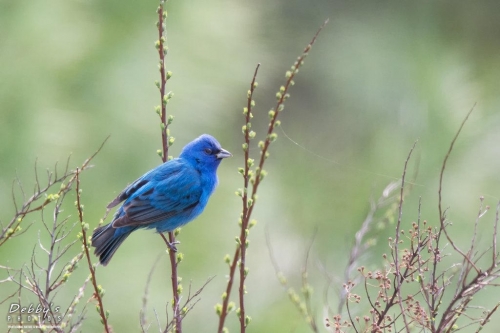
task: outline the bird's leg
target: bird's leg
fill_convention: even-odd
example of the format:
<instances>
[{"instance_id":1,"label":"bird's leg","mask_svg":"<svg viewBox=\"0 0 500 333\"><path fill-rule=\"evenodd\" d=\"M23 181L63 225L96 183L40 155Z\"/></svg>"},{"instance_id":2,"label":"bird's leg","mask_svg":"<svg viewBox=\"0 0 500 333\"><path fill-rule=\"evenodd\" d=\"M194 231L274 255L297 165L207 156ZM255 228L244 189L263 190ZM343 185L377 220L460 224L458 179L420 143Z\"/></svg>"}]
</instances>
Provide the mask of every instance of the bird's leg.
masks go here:
<instances>
[{"instance_id":1,"label":"bird's leg","mask_svg":"<svg viewBox=\"0 0 500 333\"><path fill-rule=\"evenodd\" d=\"M173 242L172 243L168 241L168 240L163 233L159 233L165 242L167 246L171 251L176 252L177 252L176 244L180 244L180 241L177 241L177 240Z\"/></svg>"}]
</instances>

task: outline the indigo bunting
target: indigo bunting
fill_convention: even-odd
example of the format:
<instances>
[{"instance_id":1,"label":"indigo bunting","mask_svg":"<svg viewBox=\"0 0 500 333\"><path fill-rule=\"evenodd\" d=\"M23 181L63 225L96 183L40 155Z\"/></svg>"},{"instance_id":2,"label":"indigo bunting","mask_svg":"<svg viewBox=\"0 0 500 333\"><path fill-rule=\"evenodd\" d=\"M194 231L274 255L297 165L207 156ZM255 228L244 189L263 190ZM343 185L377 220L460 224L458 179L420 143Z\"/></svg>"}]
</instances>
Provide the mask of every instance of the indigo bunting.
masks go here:
<instances>
[{"instance_id":1,"label":"indigo bunting","mask_svg":"<svg viewBox=\"0 0 500 333\"><path fill-rule=\"evenodd\" d=\"M160 233L169 232L189 222L198 216L204 209L218 182L216 171L222 159L232 156L227 150L223 149L217 140L210 135L204 134L191 142L184 147L179 157L166 162L151 170L124 189L107 207L109 209L124 201L115 214L111 223L97 228L92 234L92 244L95 248L95 254L99 258L101 265L107 265L117 249L130 233L140 228L153 229Z\"/></svg>"}]
</instances>

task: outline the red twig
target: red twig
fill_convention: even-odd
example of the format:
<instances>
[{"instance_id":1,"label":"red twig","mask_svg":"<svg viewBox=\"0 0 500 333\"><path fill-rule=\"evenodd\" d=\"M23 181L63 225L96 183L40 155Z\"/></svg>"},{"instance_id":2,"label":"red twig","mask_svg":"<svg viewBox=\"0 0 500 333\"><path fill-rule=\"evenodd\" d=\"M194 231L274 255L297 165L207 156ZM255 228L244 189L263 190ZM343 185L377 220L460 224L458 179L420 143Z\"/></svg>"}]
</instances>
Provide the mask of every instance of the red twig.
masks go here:
<instances>
[{"instance_id":1,"label":"red twig","mask_svg":"<svg viewBox=\"0 0 500 333\"><path fill-rule=\"evenodd\" d=\"M264 163L269 155L268 150L271 143L275 140L277 136L274 132L275 127L280 123L277 120L278 115L284 108L284 101L289 97L288 90L293 83L293 79L302 65L304 60L318 36L328 21L327 19L318 30L309 44L307 45L302 54L294 64L291 71L287 72L285 85L281 87L277 95L277 103L275 109L271 110L269 115L271 119L268 129L265 141L258 142L261 150L261 154L258 166L255 170L255 176L251 177L250 170L253 162L249 157L250 130L251 109L253 105L253 92L255 88L255 81L259 66L255 70L250 89L247 98L247 102L244 132L245 137L244 160L245 165L243 173L244 181L244 186L242 197L243 211L241 221L241 232L238 239L239 245L236 249L230 266L228 283L226 289L221 312L219 316L219 321L218 332L222 333L225 321L227 317L229 298L234 281L234 276L239 261L240 282L239 289L240 315L239 313L240 327L240 332L246 332L247 319L245 315L244 300L245 289L244 288L244 281L247 273L247 269L245 265L246 257L247 236L251 217L255 203L257 190L265 174L263 170ZM253 184L251 195L248 196L249 181Z\"/></svg>"},{"instance_id":2,"label":"red twig","mask_svg":"<svg viewBox=\"0 0 500 333\"><path fill-rule=\"evenodd\" d=\"M94 288L94 296L98 303L98 308L101 319L106 333L110 333L110 331L107 320L107 316L104 310L101 294L102 289L98 286L95 274L95 269L91 262L89 250L89 245L87 241L87 235L86 230L88 230L88 225L85 224L83 218L83 212L81 203L80 198L81 197L80 190L80 182L79 175L80 171L77 167L75 174L77 199L76 202L77 206L79 221L81 225L82 235L82 241L91 277L92 284Z\"/></svg>"},{"instance_id":3,"label":"red twig","mask_svg":"<svg viewBox=\"0 0 500 333\"><path fill-rule=\"evenodd\" d=\"M165 25L164 21L166 17L166 11L164 11L164 0L160 0L159 6L157 10L158 16L158 40L156 44L160 61L159 60L160 79L159 86L161 101L161 108L160 113L162 133L162 148L163 152L161 156L164 163L168 160L168 150L169 146L168 137L168 123L166 113L166 106L170 97L165 94L165 89L168 78L165 68L165 57L167 53L165 30ZM182 317L180 311L178 285L177 260L175 252L170 248L169 244L175 244L175 236L173 232L168 232L168 239L162 234L160 234L163 239L169 248L169 255L171 270L171 280L173 296L173 315L175 324L174 327L176 333L182 333Z\"/></svg>"}]
</instances>

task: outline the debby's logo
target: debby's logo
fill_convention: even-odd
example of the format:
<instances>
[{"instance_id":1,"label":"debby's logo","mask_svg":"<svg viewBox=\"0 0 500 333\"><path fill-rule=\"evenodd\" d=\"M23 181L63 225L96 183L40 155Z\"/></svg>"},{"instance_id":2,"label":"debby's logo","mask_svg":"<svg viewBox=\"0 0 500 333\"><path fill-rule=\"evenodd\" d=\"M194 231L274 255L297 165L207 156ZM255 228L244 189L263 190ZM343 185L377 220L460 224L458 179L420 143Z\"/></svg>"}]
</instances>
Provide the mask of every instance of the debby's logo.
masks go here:
<instances>
[{"instance_id":1,"label":"debby's logo","mask_svg":"<svg viewBox=\"0 0 500 333\"><path fill-rule=\"evenodd\" d=\"M60 306L53 306L52 302L49 307L45 307L40 304L35 305L32 303L27 306L22 306L18 303L12 303L10 305L7 317L7 322L10 323L15 322L40 323L44 322L53 323L60 323L62 320L62 315L60 312Z\"/></svg>"}]
</instances>

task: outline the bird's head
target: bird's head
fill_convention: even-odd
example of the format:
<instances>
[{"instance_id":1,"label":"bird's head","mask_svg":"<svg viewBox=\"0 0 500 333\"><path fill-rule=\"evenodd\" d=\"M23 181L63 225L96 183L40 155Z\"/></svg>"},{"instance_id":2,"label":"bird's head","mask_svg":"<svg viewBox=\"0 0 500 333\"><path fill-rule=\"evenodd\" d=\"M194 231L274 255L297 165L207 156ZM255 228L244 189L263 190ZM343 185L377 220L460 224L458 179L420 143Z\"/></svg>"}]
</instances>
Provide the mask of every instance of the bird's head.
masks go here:
<instances>
[{"instance_id":1,"label":"bird's head","mask_svg":"<svg viewBox=\"0 0 500 333\"><path fill-rule=\"evenodd\" d=\"M232 156L227 150L223 149L218 141L213 137L207 134L202 135L186 145L181 152L180 157L188 161L198 168L204 169L206 168L215 170L223 159Z\"/></svg>"}]
</instances>

